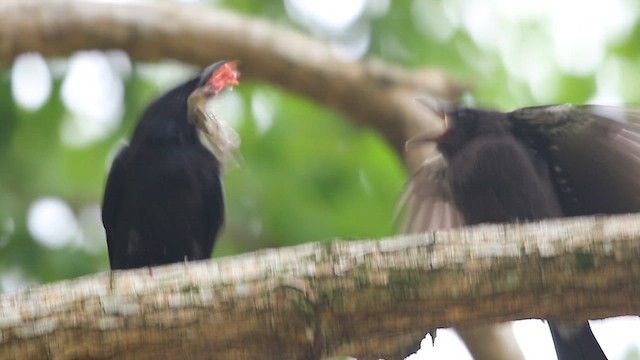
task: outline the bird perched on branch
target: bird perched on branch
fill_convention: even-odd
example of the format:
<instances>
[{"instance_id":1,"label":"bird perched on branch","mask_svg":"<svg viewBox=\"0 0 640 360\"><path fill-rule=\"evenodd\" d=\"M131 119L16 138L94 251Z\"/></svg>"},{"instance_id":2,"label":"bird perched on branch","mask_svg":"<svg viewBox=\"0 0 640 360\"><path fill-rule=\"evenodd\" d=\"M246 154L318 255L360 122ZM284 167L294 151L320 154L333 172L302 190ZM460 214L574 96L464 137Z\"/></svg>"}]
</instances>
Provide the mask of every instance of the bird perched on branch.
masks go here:
<instances>
[{"instance_id":1,"label":"bird perched on branch","mask_svg":"<svg viewBox=\"0 0 640 360\"><path fill-rule=\"evenodd\" d=\"M456 227L473 224L524 221L567 216L640 212L640 112L615 107L559 105L528 107L507 113L452 106L437 109L432 103L424 102L444 120L445 131L420 134L407 142L408 149L425 142L435 142L439 154L427 160L412 178L407 189L408 213L407 230L414 232ZM549 324L559 360L578 359L607 359L587 324Z\"/></svg>"},{"instance_id":2,"label":"bird perched on branch","mask_svg":"<svg viewBox=\"0 0 640 360\"><path fill-rule=\"evenodd\" d=\"M224 159L232 154L239 144L236 133L212 114L206 107L208 101L214 98L224 89L238 84L237 61L222 61L209 66L197 76L172 89L152 102L143 113L135 130L130 144L121 149L114 160L109 174L103 199L102 218L106 233L110 264L112 269L125 269L209 258L217 235L223 223L224 215L223 191L220 178Z\"/></svg>"}]
</instances>

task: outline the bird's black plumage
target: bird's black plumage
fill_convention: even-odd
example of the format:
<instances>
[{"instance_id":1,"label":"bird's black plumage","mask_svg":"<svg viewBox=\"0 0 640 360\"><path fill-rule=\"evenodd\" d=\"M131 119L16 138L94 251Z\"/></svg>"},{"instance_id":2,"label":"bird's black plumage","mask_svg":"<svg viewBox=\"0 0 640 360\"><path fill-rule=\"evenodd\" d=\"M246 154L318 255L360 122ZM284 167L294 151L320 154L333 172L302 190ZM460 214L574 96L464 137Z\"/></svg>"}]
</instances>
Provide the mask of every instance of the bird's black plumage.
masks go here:
<instances>
[{"instance_id":1,"label":"bird's black plumage","mask_svg":"<svg viewBox=\"0 0 640 360\"><path fill-rule=\"evenodd\" d=\"M124 269L164 264L188 260L206 259L210 257L216 237L223 223L224 215L223 193L220 179L221 171L220 160L203 144L201 130L192 114L196 109L191 109L188 103L189 96L197 89L209 89L211 76L227 62L219 62L206 69L202 74L179 85L153 101L142 114L129 145L120 150L113 163L108 178L103 200L102 217L106 233L111 269ZM218 90L209 92L206 96L215 96Z\"/></svg>"},{"instance_id":2,"label":"bird's black plumage","mask_svg":"<svg viewBox=\"0 0 640 360\"><path fill-rule=\"evenodd\" d=\"M553 105L525 108L509 113L463 108L454 108L443 111L447 127L441 135L420 135L410 142L435 141L440 154L426 161L423 167L413 176L407 191L410 209L408 231L423 231L479 223L523 221L566 216L625 213L640 211L640 138L639 113L618 108L587 106ZM559 359L607 359L587 325L562 325L550 324Z\"/></svg>"}]
</instances>

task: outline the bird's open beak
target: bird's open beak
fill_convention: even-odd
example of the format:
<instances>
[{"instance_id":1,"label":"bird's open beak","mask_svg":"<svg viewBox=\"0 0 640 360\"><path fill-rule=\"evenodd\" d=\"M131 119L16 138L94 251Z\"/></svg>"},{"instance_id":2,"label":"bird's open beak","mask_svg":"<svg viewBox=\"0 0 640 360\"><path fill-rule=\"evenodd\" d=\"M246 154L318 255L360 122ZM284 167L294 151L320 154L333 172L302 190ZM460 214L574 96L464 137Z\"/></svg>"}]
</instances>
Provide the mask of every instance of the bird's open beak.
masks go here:
<instances>
[{"instance_id":1,"label":"bird's open beak","mask_svg":"<svg viewBox=\"0 0 640 360\"><path fill-rule=\"evenodd\" d=\"M408 151L418 147L427 142L437 142L446 132L450 126L449 122L450 120L447 116L447 105L441 102L431 98L417 98L416 100L421 104L425 106L439 118L442 119L443 128L435 126L428 130L418 134L406 141L405 146L405 150Z\"/></svg>"}]
</instances>

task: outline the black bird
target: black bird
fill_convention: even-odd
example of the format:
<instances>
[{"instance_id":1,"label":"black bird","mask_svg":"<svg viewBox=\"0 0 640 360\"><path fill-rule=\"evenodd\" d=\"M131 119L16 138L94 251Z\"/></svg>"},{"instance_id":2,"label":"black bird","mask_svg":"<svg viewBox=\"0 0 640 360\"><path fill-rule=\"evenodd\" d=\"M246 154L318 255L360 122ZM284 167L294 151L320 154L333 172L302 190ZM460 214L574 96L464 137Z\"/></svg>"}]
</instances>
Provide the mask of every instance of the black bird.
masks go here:
<instances>
[{"instance_id":1,"label":"black bird","mask_svg":"<svg viewBox=\"0 0 640 360\"><path fill-rule=\"evenodd\" d=\"M102 219L105 228L111 269L125 269L209 258L217 235L223 223L224 215L223 189L221 185L222 159L237 147L238 139L235 133L206 109L206 103L226 87L238 85L237 61L222 61L209 66L198 76L172 89L152 102L143 113L135 130L130 145L121 149L113 162L108 178L103 200Z\"/></svg>"},{"instance_id":2,"label":"black bird","mask_svg":"<svg viewBox=\"0 0 640 360\"><path fill-rule=\"evenodd\" d=\"M440 154L427 160L412 178L407 190L409 212L408 231L422 231L482 223L513 222L568 216L640 212L640 112L615 107L593 106L575 106L567 104L523 108L509 113L482 110L460 107L436 110L444 120L445 128L444 132L420 134L406 143L410 147L425 142L435 142ZM559 360L588 359L607 359L587 324L551 324L550 328Z\"/></svg>"}]
</instances>

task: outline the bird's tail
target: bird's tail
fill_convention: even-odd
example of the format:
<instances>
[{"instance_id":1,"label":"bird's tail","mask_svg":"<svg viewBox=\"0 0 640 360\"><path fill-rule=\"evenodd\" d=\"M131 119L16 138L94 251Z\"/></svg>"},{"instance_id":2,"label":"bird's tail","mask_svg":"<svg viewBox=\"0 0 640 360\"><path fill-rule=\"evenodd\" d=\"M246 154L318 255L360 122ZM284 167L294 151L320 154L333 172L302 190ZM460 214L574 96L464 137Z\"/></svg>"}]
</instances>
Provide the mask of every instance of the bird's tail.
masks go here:
<instances>
[{"instance_id":1,"label":"bird's tail","mask_svg":"<svg viewBox=\"0 0 640 360\"><path fill-rule=\"evenodd\" d=\"M607 360L607 358L593 334L588 323L572 324L567 324L549 323L549 325L557 354L558 360Z\"/></svg>"}]
</instances>

